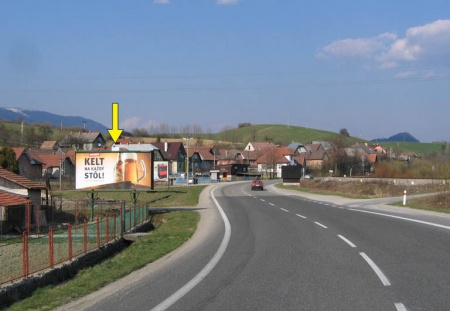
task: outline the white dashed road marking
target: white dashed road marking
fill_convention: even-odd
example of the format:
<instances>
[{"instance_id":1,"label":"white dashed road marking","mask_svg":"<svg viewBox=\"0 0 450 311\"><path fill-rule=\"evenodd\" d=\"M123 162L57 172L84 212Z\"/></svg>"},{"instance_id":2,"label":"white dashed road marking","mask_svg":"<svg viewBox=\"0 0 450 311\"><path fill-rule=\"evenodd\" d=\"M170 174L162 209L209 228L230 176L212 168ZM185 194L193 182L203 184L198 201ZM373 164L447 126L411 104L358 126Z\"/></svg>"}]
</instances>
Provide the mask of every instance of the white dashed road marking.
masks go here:
<instances>
[{"instance_id":1,"label":"white dashed road marking","mask_svg":"<svg viewBox=\"0 0 450 311\"><path fill-rule=\"evenodd\" d=\"M344 241L349 245L354 248L356 248L356 245L354 244L343 236L342 235L338 235L338 237L342 239Z\"/></svg>"},{"instance_id":2,"label":"white dashed road marking","mask_svg":"<svg viewBox=\"0 0 450 311\"><path fill-rule=\"evenodd\" d=\"M318 222L315 222L316 225L317 223L317 225L322 227L326 229L328 228L328 227Z\"/></svg>"},{"instance_id":3,"label":"white dashed road marking","mask_svg":"<svg viewBox=\"0 0 450 311\"><path fill-rule=\"evenodd\" d=\"M390 286L391 284L387 278L374 262L364 253L360 253L360 254L371 267L380 279L384 286Z\"/></svg>"}]
</instances>

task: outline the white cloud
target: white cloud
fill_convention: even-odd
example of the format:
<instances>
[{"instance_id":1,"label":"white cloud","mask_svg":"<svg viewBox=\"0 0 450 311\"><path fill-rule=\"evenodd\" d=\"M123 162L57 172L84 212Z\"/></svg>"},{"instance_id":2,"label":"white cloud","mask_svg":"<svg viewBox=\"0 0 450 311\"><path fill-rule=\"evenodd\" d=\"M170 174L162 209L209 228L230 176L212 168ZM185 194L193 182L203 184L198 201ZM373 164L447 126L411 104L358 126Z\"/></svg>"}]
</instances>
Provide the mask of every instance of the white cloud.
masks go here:
<instances>
[{"instance_id":1,"label":"white cloud","mask_svg":"<svg viewBox=\"0 0 450 311\"><path fill-rule=\"evenodd\" d=\"M119 128L127 131L131 131L138 128L140 129L144 129L149 130L147 129L157 128L160 126L160 122L153 120L149 119L143 120L142 117L138 116L132 116L120 122Z\"/></svg>"},{"instance_id":2,"label":"white cloud","mask_svg":"<svg viewBox=\"0 0 450 311\"><path fill-rule=\"evenodd\" d=\"M219 5L231 5L236 4L240 1L238 0L218 0L215 2Z\"/></svg>"},{"instance_id":3,"label":"white cloud","mask_svg":"<svg viewBox=\"0 0 450 311\"><path fill-rule=\"evenodd\" d=\"M132 129L140 127L139 125L141 122L141 118L137 116L135 116L126 119L120 122L119 128L124 129L128 131Z\"/></svg>"},{"instance_id":4,"label":"white cloud","mask_svg":"<svg viewBox=\"0 0 450 311\"><path fill-rule=\"evenodd\" d=\"M402 72L397 74L395 77L401 79L403 79L415 76L418 73L415 71L405 71L407 72Z\"/></svg>"},{"instance_id":5,"label":"white cloud","mask_svg":"<svg viewBox=\"0 0 450 311\"><path fill-rule=\"evenodd\" d=\"M350 58L369 59L373 59L380 51L385 50L388 44L396 39L396 35L390 33L386 33L372 38L359 38L355 39L347 38L349 39L338 40L324 47L321 52L316 55L321 58Z\"/></svg>"},{"instance_id":6,"label":"white cloud","mask_svg":"<svg viewBox=\"0 0 450 311\"><path fill-rule=\"evenodd\" d=\"M350 38L335 41L321 49L321 51L316 55L318 58L348 60L348 59L374 62L380 68L392 68L396 67L401 63L426 62L429 60L435 62L446 61L450 52L450 20L439 20L422 26L413 27L408 29L404 37L399 37L392 33L386 33L375 37L354 39ZM368 66L365 62L364 66Z\"/></svg>"},{"instance_id":7,"label":"white cloud","mask_svg":"<svg viewBox=\"0 0 450 311\"><path fill-rule=\"evenodd\" d=\"M168 4L172 1L168 0L154 0L153 3L158 4Z\"/></svg>"},{"instance_id":8,"label":"white cloud","mask_svg":"<svg viewBox=\"0 0 450 311\"><path fill-rule=\"evenodd\" d=\"M389 51L380 57L380 61L399 62L425 61L427 60L440 61L443 57L447 58L450 51L450 20L436 20L438 21L422 26L414 27L407 30L405 38L397 40L391 47Z\"/></svg>"}]
</instances>

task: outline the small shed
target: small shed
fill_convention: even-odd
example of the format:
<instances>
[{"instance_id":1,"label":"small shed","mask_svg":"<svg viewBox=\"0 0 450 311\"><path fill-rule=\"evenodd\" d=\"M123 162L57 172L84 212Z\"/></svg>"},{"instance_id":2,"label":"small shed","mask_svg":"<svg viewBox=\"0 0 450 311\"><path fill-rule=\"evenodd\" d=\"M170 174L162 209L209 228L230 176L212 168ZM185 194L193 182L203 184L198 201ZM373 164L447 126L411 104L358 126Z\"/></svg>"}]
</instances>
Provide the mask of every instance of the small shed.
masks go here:
<instances>
[{"instance_id":1,"label":"small shed","mask_svg":"<svg viewBox=\"0 0 450 311\"><path fill-rule=\"evenodd\" d=\"M45 212L41 212L45 207L37 208L41 205L42 199L42 190L46 190L45 186L39 183L30 180L0 167L0 191L1 221L2 226L8 227L17 227L23 229L23 227L26 222L26 209L27 205L30 207L28 216L30 216L30 222L33 223L33 219L37 217L41 217L41 214L45 215Z\"/></svg>"},{"instance_id":2,"label":"small shed","mask_svg":"<svg viewBox=\"0 0 450 311\"><path fill-rule=\"evenodd\" d=\"M28 197L17 194L11 193L0 189L0 234L6 234L4 233L9 232L14 228L18 228L17 231L24 230L26 218L26 206L31 202Z\"/></svg>"}]
</instances>

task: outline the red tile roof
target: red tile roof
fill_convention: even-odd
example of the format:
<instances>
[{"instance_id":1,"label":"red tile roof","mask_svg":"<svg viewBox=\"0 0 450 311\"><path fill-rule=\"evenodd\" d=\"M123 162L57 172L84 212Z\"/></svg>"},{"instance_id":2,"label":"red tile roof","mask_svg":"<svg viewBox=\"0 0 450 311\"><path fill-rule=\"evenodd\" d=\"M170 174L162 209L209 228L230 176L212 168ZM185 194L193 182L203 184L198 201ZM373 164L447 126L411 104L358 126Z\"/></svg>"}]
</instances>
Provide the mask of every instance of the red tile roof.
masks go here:
<instances>
[{"instance_id":1,"label":"red tile roof","mask_svg":"<svg viewBox=\"0 0 450 311\"><path fill-rule=\"evenodd\" d=\"M26 203L31 201L26 197L21 195L10 193L6 191L0 190L0 206L10 206L23 205L28 204Z\"/></svg>"},{"instance_id":2,"label":"red tile roof","mask_svg":"<svg viewBox=\"0 0 450 311\"><path fill-rule=\"evenodd\" d=\"M30 180L22 176L18 175L0 167L0 178L2 178L21 186L24 188L29 189L44 189L47 188L43 185L39 183Z\"/></svg>"},{"instance_id":3,"label":"red tile roof","mask_svg":"<svg viewBox=\"0 0 450 311\"><path fill-rule=\"evenodd\" d=\"M54 167L59 167L60 165L61 160L65 158L65 156L60 154L41 154L40 156L39 154L39 159L44 163L43 167L45 168Z\"/></svg>"},{"instance_id":4,"label":"red tile roof","mask_svg":"<svg viewBox=\"0 0 450 311\"><path fill-rule=\"evenodd\" d=\"M163 156L165 160L177 160L178 152L184 148L182 142L167 142L167 151L165 151L165 142L159 142L155 143L151 143L160 150L162 155Z\"/></svg>"},{"instance_id":5,"label":"red tile roof","mask_svg":"<svg viewBox=\"0 0 450 311\"><path fill-rule=\"evenodd\" d=\"M277 163L287 163L291 162L284 156L290 155L288 156L294 156L293 152L286 147L277 147L279 148L274 148L269 150L261 157L256 161L258 164Z\"/></svg>"},{"instance_id":6,"label":"red tile roof","mask_svg":"<svg viewBox=\"0 0 450 311\"><path fill-rule=\"evenodd\" d=\"M17 161L25 150L25 148L21 147L16 147L12 148L14 150L16 157L16 159Z\"/></svg>"}]
</instances>

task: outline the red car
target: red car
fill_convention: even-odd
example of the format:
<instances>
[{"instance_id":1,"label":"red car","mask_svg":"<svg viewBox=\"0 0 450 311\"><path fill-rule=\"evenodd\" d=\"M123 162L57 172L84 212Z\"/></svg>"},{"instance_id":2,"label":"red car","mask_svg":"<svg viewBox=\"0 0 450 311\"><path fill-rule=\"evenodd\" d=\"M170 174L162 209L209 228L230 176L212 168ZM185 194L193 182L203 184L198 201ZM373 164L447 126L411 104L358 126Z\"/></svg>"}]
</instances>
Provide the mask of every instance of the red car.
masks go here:
<instances>
[{"instance_id":1,"label":"red car","mask_svg":"<svg viewBox=\"0 0 450 311\"><path fill-rule=\"evenodd\" d=\"M264 189L263 182L260 180L253 180L251 184L251 190L262 190Z\"/></svg>"}]
</instances>

